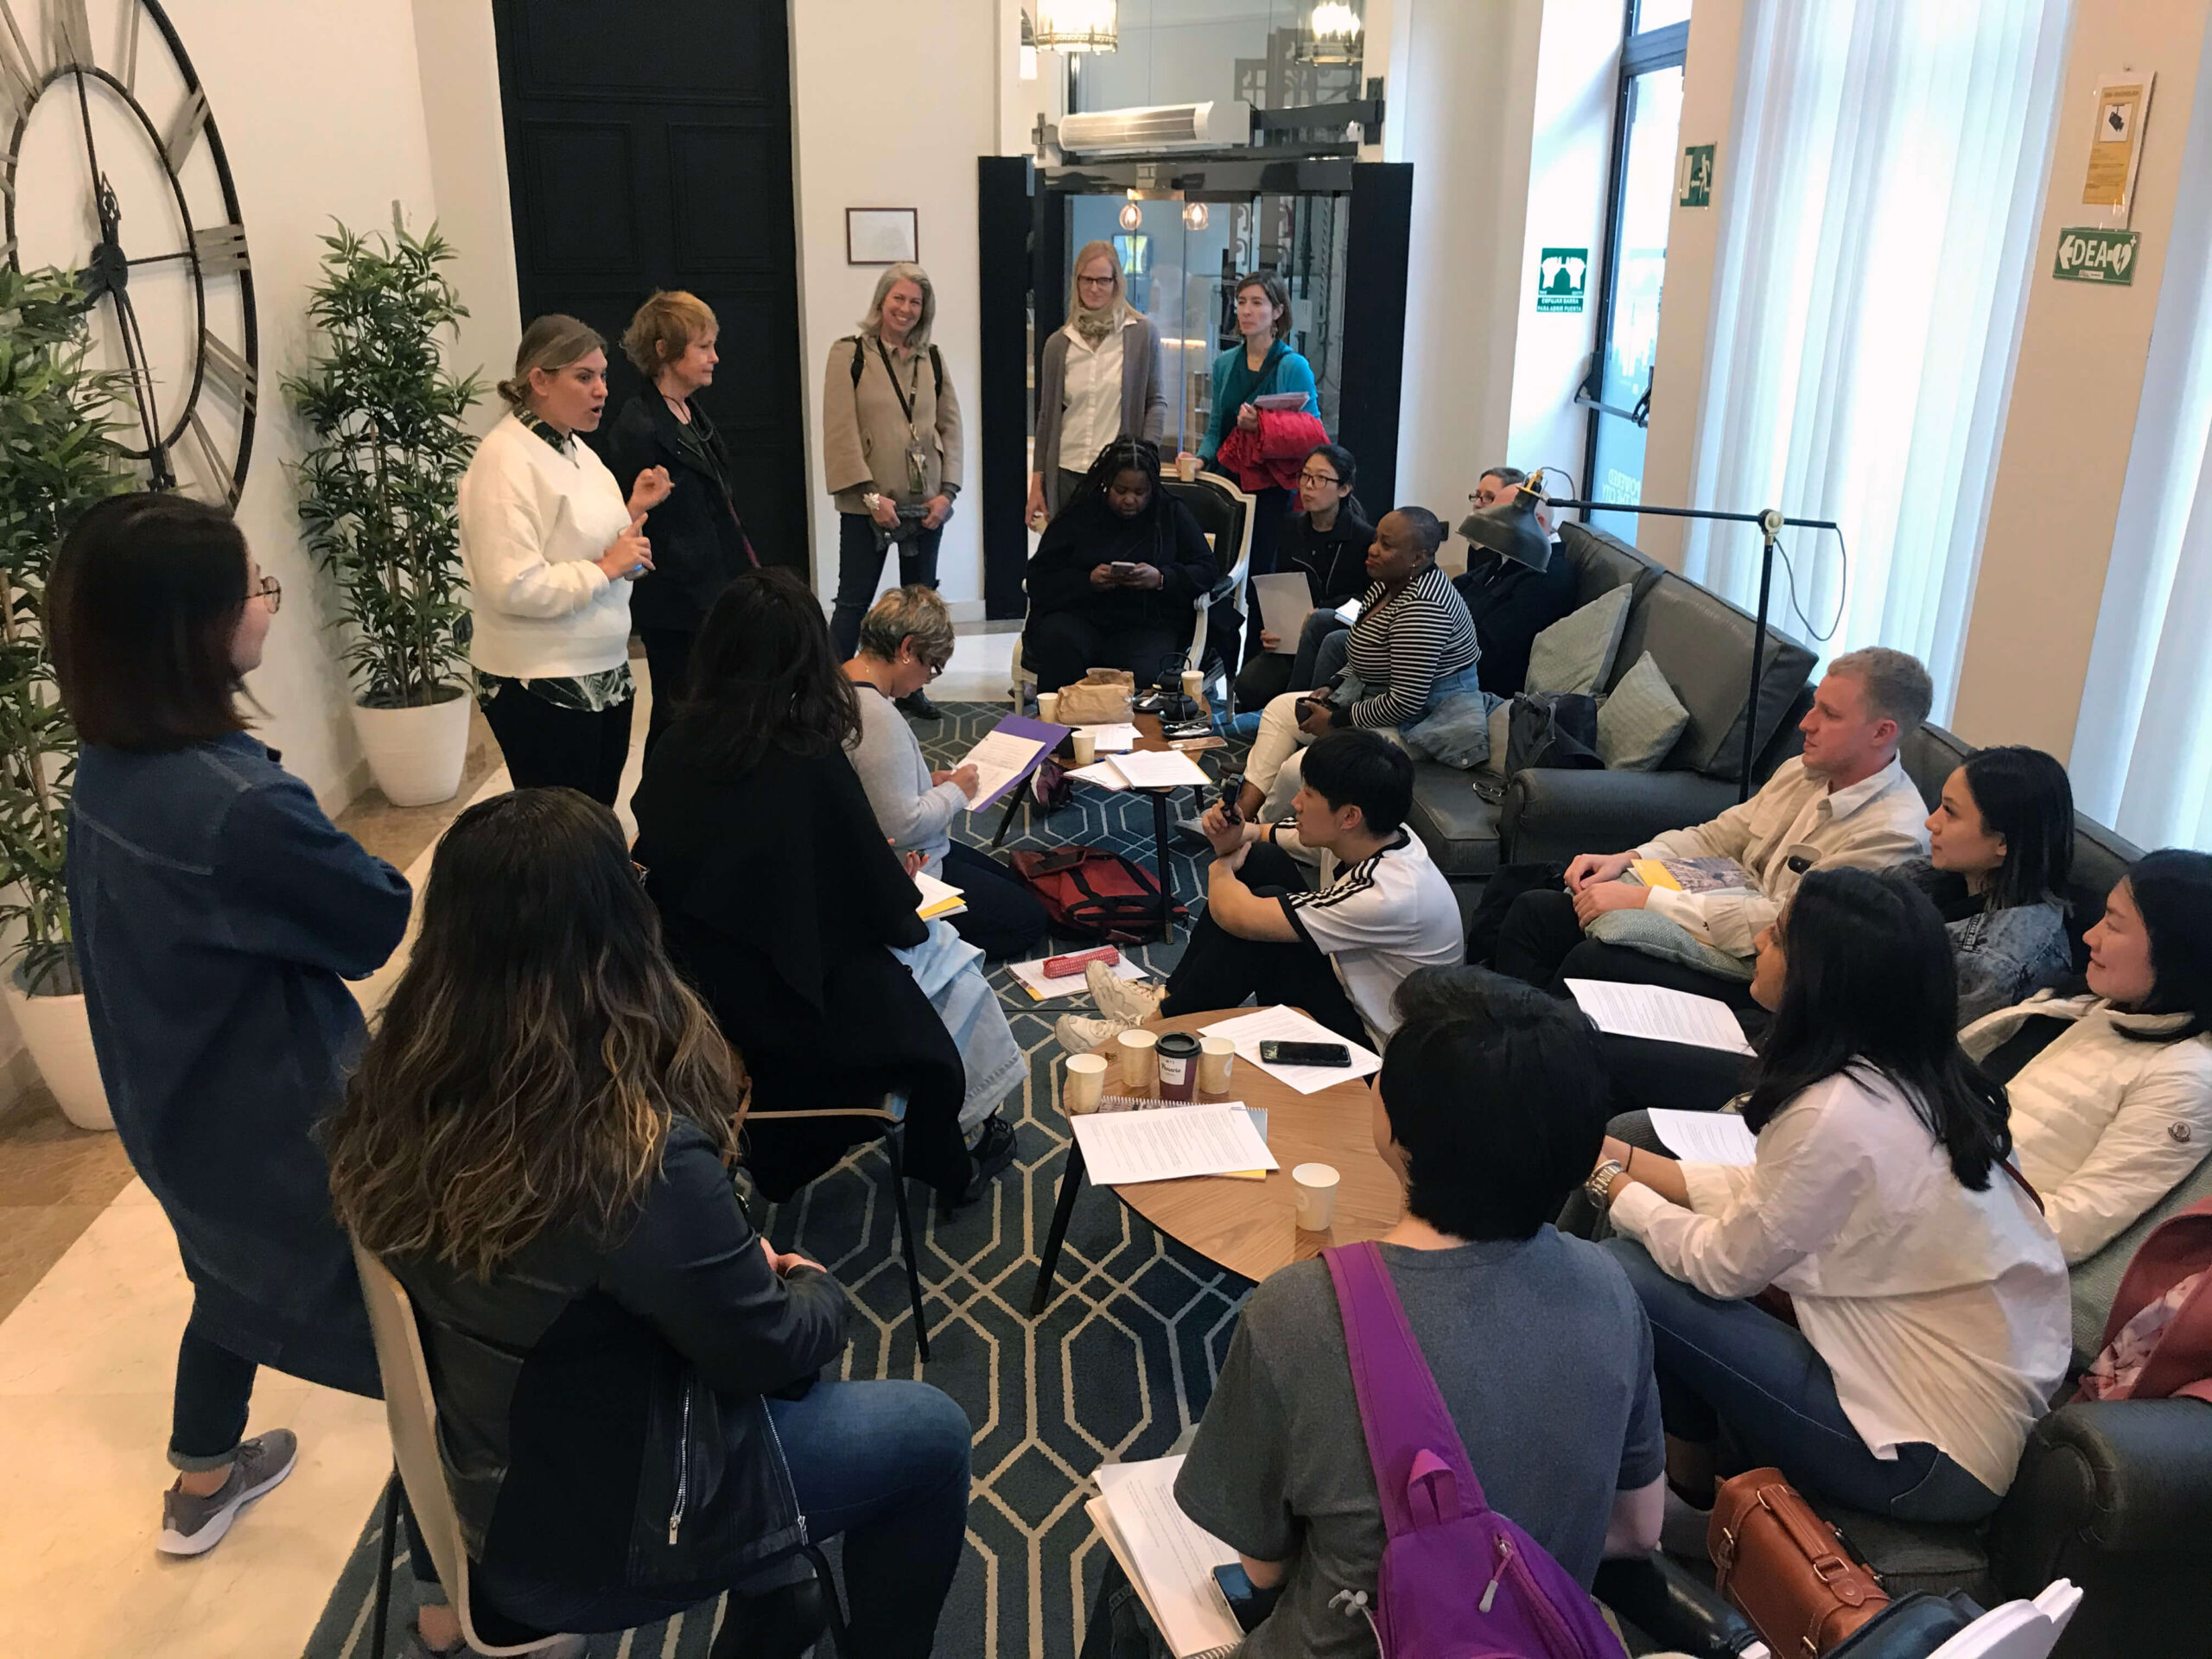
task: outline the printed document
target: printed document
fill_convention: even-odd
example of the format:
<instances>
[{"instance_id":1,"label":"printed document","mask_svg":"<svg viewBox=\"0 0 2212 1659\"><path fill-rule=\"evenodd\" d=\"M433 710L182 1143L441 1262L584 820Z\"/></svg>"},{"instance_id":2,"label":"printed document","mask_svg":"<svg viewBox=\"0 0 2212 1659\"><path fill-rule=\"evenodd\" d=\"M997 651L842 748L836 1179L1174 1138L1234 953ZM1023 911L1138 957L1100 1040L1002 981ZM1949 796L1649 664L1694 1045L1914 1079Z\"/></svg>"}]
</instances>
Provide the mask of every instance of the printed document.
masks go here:
<instances>
[{"instance_id":1,"label":"printed document","mask_svg":"<svg viewBox=\"0 0 2212 1659\"><path fill-rule=\"evenodd\" d=\"M1756 1161L1756 1137L1740 1116L1732 1112L1682 1111L1660 1109L1649 1112L1652 1129L1669 1150L1683 1161L1748 1166Z\"/></svg>"},{"instance_id":2,"label":"printed document","mask_svg":"<svg viewBox=\"0 0 2212 1659\"><path fill-rule=\"evenodd\" d=\"M1233 1651L1243 1636L1211 1575L1214 1567L1236 1562L1236 1552L1196 1525L1179 1507L1173 1489L1185 1459L1180 1455L1135 1463L1103 1465L1096 1473L1102 1497L1086 1503L1086 1510L1177 1659L1204 1659Z\"/></svg>"},{"instance_id":3,"label":"printed document","mask_svg":"<svg viewBox=\"0 0 2212 1659\"><path fill-rule=\"evenodd\" d=\"M1212 780L1186 754L1173 751L1136 751L1115 756L1109 763L1126 780L1129 786L1142 789L1211 785Z\"/></svg>"},{"instance_id":4,"label":"printed document","mask_svg":"<svg viewBox=\"0 0 2212 1659\"><path fill-rule=\"evenodd\" d=\"M986 734L951 769L973 764L978 771L979 783L971 811L989 804L1019 779L1046 747L1042 741L996 729Z\"/></svg>"},{"instance_id":5,"label":"printed document","mask_svg":"<svg viewBox=\"0 0 2212 1659\"><path fill-rule=\"evenodd\" d=\"M1090 1179L1100 1185L1119 1185L1279 1167L1249 1116L1237 1106L1224 1103L1122 1112L1083 1114L1069 1120Z\"/></svg>"},{"instance_id":6,"label":"printed document","mask_svg":"<svg viewBox=\"0 0 2212 1659\"><path fill-rule=\"evenodd\" d=\"M1565 983L1583 1011L1602 1033L1691 1045L1749 1055L1753 1052L1733 1013L1718 999L1650 985L1569 978Z\"/></svg>"},{"instance_id":7,"label":"printed document","mask_svg":"<svg viewBox=\"0 0 2212 1659\"><path fill-rule=\"evenodd\" d=\"M1302 571L1254 575L1250 582L1258 599L1263 631L1276 636L1275 652L1295 654L1303 625L1313 609L1309 581ZM1302 691L1312 687L1293 687Z\"/></svg>"},{"instance_id":8,"label":"printed document","mask_svg":"<svg viewBox=\"0 0 2212 1659\"><path fill-rule=\"evenodd\" d=\"M1379 1071L1381 1057L1356 1044L1347 1044L1340 1035L1290 1007L1276 1006L1217 1022L1205 1029L1210 1033L1230 1038L1242 1058L1302 1093L1308 1094ZM1347 1046L1352 1063L1345 1067L1292 1065L1260 1060L1258 1048L1262 1040L1323 1042Z\"/></svg>"}]
</instances>

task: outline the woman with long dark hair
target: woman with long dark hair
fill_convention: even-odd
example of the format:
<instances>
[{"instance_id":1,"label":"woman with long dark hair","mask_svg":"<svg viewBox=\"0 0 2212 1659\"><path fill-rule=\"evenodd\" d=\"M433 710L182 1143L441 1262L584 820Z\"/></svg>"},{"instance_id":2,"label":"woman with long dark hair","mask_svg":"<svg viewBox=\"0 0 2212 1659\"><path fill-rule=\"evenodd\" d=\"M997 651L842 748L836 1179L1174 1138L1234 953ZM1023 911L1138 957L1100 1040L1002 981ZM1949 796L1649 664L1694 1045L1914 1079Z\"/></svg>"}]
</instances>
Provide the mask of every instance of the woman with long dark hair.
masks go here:
<instances>
[{"instance_id":1,"label":"woman with long dark hair","mask_svg":"<svg viewBox=\"0 0 2212 1659\"><path fill-rule=\"evenodd\" d=\"M1650 1318L1674 1486L1695 1505L1710 1503L1713 1446L1724 1420L1749 1463L1777 1465L1794 1482L1858 1508L1909 1520L1967 1522L1988 1514L2008 1487L2027 1433L2063 1376L2071 1347L2067 1277L2056 1236L2012 1169L2005 1092L1967 1062L1955 1041L1955 980L1941 917L1922 893L1894 876L1838 867L1808 874L1782 918L1761 935L1753 995L1775 1011L1743 1114L1758 1145L1750 1166L1681 1162L1609 1139L1587 1194L1611 1211L1615 1250ZM1772 1289L1792 1299L1794 1325L1748 1300Z\"/></svg>"},{"instance_id":2,"label":"woman with long dark hair","mask_svg":"<svg viewBox=\"0 0 2212 1659\"><path fill-rule=\"evenodd\" d=\"M922 921L912 873L886 839L847 751L863 730L855 687L839 669L817 599L792 572L773 569L743 573L717 599L693 649L690 699L651 757L634 799L638 857L676 959L700 988L725 1033L746 1055L762 1110L879 1105L893 1093L906 1098L905 1167L950 1203L976 1197L1013 1157L1014 1132L995 1108L1022 1076L1020 1054L970 948L945 925ZM755 1133L747 1158L764 1193L779 1200L830 1166L866 1124L855 1120L817 1120Z\"/></svg>"},{"instance_id":3,"label":"woman with long dark hair","mask_svg":"<svg viewBox=\"0 0 2212 1659\"><path fill-rule=\"evenodd\" d=\"M963 1541L970 1428L951 1400L925 1383L823 1379L846 1345L847 1296L834 1278L804 1256L777 1252L751 1228L728 1178L748 1098L745 1069L661 950L660 928L612 813L572 790L513 791L468 809L439 843L415 949L328 1131L331 1194L353 1234L399 1276L416 1306L439 1409L439 1440L480 1605L537 1630L617 1631L734 1592L714 1655L796 1653L789 1592L747 1598L805 1542L842 1533L854 1654L925 1656Z\"/></svg>"},{"instance_id":4,"label":"woman with long dark hair","mask_svg":"<svg viewBox=\"0 0 2212 1659\"><path fill-rule=\"evenodd\" d=\"M2074 851L2074 805L2065 767L2049 753L2020 745L1977 750L1951 773L1929 819L1929 861L1911 870L1942 914L1953 947L1961 1027L2058 982L2071 968L2063 901Z\"/></svg>"},{"instance_id":5,"label":"woman with long dark hair","mask_svg":"<svg viewBox=\"0 0 2212 1659\"><path fill-rule=\"evenodd\" d=\"M1141 685L1153 685L1181 667L1190 645L1194 606L1212 587L1219 567L1190 510L1162 487L1160 453L1149 442L1122 437L1102 450L1046 531L1027 569L1028 614L1023 652L1041 691L1054 691L1099 665L1130 670Z\"/></svg>"},{"instance_id":6,"label":"woman with long dark hair","mask_svg":"<svg viewBox=\"0 0 2212 1659\"><path fill-rule=\"evenodd\" d=\"M215 1547L244 1507L291 1472L297 1439L286 1428L244 1438L257 1367L373 1397L379 1390L366 1318L348 1245L330 1214L325 1160L313 1136L363 1038L362 1014L347 983L379 968L402 939L412 902L406 880L329 823L310 790L249 733L240 702L283 596L276 579L262 575L230 513L174 493L120 496L88 511L60 546L46 598L57 681L82 743L70 805L67 874L75 954L102 1079L125 1153L173 1225L194 1300L180 1345L168 1459L180 1475L163 1499L160 1550L190 1556Z\"/></svg>"},{"instance_id":7,"label":"woman with long dark hair","mask_svg":"<svg viewBox=\"0 0 2212 1659\"><path fill-rule=\"evenodd\" d=\"M2167 849L2144 855L2110 893L2103 917L2088 933L2087 995L2067 997L2045 993L1979 1020L1959 1035L1962 1048L2009 1089L2021 1168L2041 1194L2069 1262L2079 1262L2103 1249L2196 1171L2212 1146L2212 854Z\"/></svg>"}]
</instances>

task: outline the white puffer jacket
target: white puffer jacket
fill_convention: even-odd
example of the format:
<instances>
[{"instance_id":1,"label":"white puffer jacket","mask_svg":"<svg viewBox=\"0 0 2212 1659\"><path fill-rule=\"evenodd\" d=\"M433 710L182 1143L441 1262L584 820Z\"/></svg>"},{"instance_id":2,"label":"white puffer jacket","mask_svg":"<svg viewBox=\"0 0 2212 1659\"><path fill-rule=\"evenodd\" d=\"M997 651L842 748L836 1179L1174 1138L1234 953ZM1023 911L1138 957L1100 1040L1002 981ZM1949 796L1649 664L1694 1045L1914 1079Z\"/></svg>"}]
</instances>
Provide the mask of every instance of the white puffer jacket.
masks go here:
<instances>
[{"instance_id":1,"label":"white puffer jacket","mask_svg":"<svg viewBox=\"0 0 2212 1659\"><path fill-rule=\"evenodd\" d=\"M2081 1262L2117 1236L2195 1170L2212 1147L2212 1033L2178 1041L2142 1040L2123 1034L2132 1030L2150 1038L2180 1028L2187 1016L2127 1014L2096 996L2062 998L2045 991L2017 1006L1986 1015L1961 1032L1959 1041L1970 1057L1980 1061L2038 1014L2073 1022L2011 1081L2012 1125L2019 1166L2043 1198L2069 1265Z\"/></svg>"}]
</instances>

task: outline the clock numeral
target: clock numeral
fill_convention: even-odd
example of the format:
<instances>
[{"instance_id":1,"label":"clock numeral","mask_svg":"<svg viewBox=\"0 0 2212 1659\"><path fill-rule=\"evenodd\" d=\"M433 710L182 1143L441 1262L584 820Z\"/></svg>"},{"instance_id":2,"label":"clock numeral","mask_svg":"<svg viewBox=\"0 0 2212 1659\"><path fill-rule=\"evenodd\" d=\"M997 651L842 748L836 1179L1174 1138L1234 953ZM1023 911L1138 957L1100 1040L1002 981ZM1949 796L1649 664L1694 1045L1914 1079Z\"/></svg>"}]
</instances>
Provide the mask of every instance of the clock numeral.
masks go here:
<instances>
[{"instance_id":1,"label":"clock numeral","mask_svg":"<svg viewBox=\"0 0 2212 1659\"><path fill-rule=\"evenodd\" d=\"M208 119L210 113L204 90L194 86L180 110L163 143L164 156L171 173L179 172L190 154Z\"/></svg>"},{"instance_id":2,"label":"clock numeral","mask_svg":"<svg viewBox=\"0 0 2212 1659\"><path fill-rule=\"evenodd\" d=\"M136 98L136 73L143 8L136 0L124 0L121 10L120 77L127 92Z\"/></svg>"},{"instance_id":3,"label":"clock numeral","mask_svg":"<svg viewBox=\"0 0 2212 1659\"><path fill-rule=\"evenodd\" d=\"M96 60L92 44L92 33L85 0L50 0L48 34L52 42L54 68L70 66L95 67Z\"/></svg>"},{"instance_id":4,"label":"clock numeral","mask_svg":"<svg viewBox=\"0 0 2212 1659\"><path fill-rule=\"evenodd\" d=\"M246 270L250 263L244 226L235 222L193 231L194 254L203 275L227 274Z\"/></svg>"},{"instance_id":5,"label":"clock numeral","mask_svg":"<svg viewBox=\"0 0 2212 1659\"><path fill-rule=\"evenodd\" d=\"M254 369L239 353L210 330L202 330L201 350L206 378L224 388L242 408L250 411L255 406L257 392Z\"/></svg>"},{"instance_id":6,"label":"clock numeral","mask_svg":"<svg viewBox=\"0 0 2212 1659\"><path fill-rule=\"evenodd\" d=\"M207 471L207 487L214 497L234 507L238 499L238 486L232 468L223 461L219 448L196 411L188 416L188 426L195 441Z\"/></svg>"},{"instance_id":7,"label":"clock numeral","mask_svg":"<svg viewBox=\"0 0 2212 1659\"><path fill-rule=\"evenodd\" d=\"M0 107L4 107L12 124L34 101L43 78L11 11L5 3L0 3L0 23L4 23L4 30L0 30Z\"/></svg>"}]
</instances>

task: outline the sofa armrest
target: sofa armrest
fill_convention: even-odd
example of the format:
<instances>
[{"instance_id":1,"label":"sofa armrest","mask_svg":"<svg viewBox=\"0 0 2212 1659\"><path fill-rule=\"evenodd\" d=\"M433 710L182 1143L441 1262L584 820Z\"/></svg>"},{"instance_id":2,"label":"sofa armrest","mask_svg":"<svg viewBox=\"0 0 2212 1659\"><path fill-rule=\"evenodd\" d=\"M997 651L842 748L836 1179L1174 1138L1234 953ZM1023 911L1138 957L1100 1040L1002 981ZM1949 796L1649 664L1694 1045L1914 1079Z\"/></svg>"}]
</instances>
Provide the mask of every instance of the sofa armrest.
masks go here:
<instances>
[{"instance_id":1,"label":"sofa armrest","mask_svg":"<svg viewBox=\"0 0 2212 1659\"><path fill-rule=\"evenodd\" d=\"M2182 1554L2198 1559L2212 1576L2212 1404L2184 1399L2070 1403L2047 1415L2032 1431L2012 1487L1998 1513L1991 1538L1999 1585L2043 1584L2062 1574L2079 1580L2084 1556Z\"/></svg>"},{"instance_id":2,"label":"sofa armrest","mask_svg":"<svg viewBox=\"0 0 2212 1659\"><path fill-rule=\"evenodd\" d=\"M1532 768L1516 772L1508 781L1500 816L1501 862L1565 862L1583 853L1613 853L1634 847L1662 831L1707 821L1736 802L1733 785L1685 769L1647 772Z\"/></svg>"}]
</instances>

